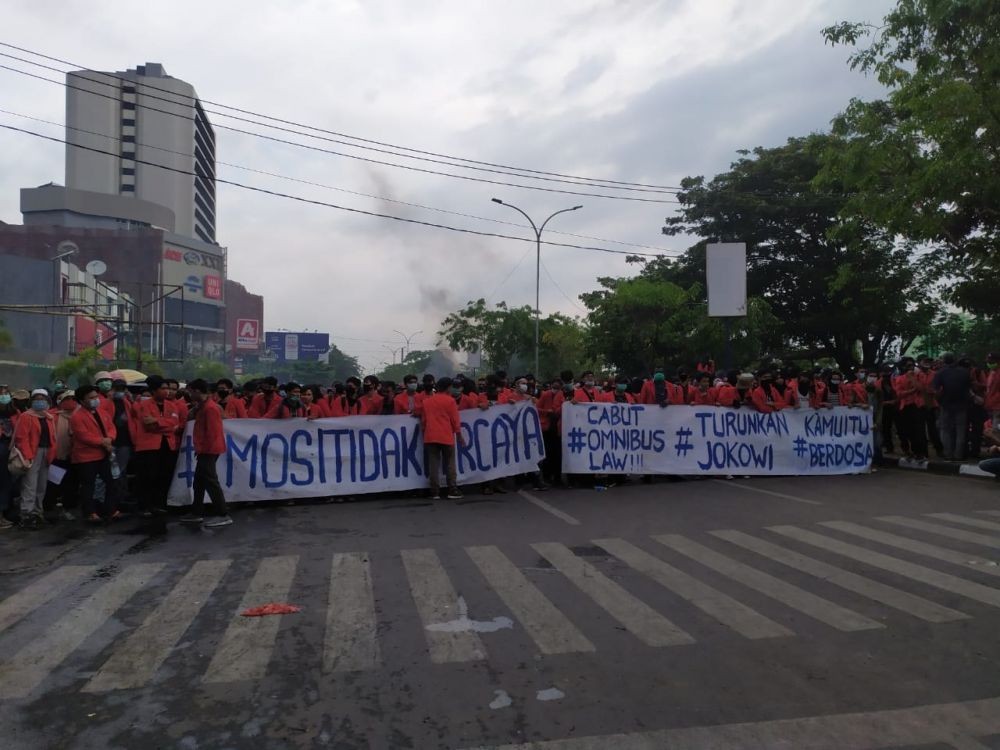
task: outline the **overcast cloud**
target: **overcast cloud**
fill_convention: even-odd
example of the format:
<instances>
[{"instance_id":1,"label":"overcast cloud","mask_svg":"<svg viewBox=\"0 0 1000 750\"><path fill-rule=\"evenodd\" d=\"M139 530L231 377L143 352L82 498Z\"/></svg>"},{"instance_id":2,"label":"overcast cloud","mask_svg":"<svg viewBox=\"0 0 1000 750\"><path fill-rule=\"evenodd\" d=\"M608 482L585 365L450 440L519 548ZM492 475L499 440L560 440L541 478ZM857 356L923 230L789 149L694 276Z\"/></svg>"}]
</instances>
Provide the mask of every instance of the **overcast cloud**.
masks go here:
<instances>
[{"instance_id":1,"label":"overcast cloud","mask_svg":"<svg viewBox=\"0 0 1000 750\"><path fill-rule=\"evenodd\" d=\"M120 2L6 2L1 39L100 70L119 70L149 61L162 63L170 75L189 81L205 99L367 138L492 162L624 181L676 185L685 175L712 175L728 167L737 149L778 145L791 136L822 130L851 97L873 98L880 93L876 83L846 68L848 50L824 45L819 29L837 20L879 20L894 3L889 0L681 0L601 2L326 2L275 3L178 1L154 6ZM339 346L375 369L398 337L391 330L421 331L413 345L431 345L442 316L478 296L517 305L534 302L533 245L429 229L219 186L218 241L228 247L230 276L265 297L266 327L328 331ZM495 195L542 219L551 211L581 203L584 209L552 220L551 229L678 250L686 248L686 239L662 237L660 227L673 206L587 198L450 179L307 151L217 129L218 160L352 191L506 221L520 221L518 214L489 202ZM594 289L596 276L633 274L622 256L543 246L543 262L558 286L542 271L541 310L580 315L578 294ZM0 220L19 224L18 188L63 180L63 147L0 130ZM340 205L475 229L529 236L524 230L264 176L220 165L220 177ZM64 88L0 70L0 108L62 123ZM431 169L478 174L314 141L315 145ZM1 121L57 136L61 129L0 114ZM553 241L620 246L552 234ZM210 114L214 125L247 126ZM486 179L525 181L480 173Z\"/></svg>"}]
</instances>

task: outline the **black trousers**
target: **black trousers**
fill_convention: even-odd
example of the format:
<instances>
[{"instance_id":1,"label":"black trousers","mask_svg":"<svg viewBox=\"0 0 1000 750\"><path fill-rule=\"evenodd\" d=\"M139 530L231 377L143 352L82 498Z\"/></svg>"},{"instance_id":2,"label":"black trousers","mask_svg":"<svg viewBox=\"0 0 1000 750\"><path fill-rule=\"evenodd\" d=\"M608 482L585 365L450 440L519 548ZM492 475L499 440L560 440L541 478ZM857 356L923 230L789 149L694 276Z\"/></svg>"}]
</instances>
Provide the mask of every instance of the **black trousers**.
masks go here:
<instances>
[{"instance_id":1,"label":"black trousers","mask_svg":"<svg viewBox=\"0 0 1000 750\"><path fill-rule=\"evenodd\" d=\"M897 410L895 405L890 404L882 406L882 421L881 432L882 448L884 452L891 453L893 450L893 441L892 432L894 424L898 426Z\"/></svg>"},{"instance_id":2,"label":"black trousers","mask_svg":"<svg viewBox=\"0 0 1000 750\"><path fill-rule=\"evenodd\" d=\"M113 482L109 457L100 460L75 464L76 473L79 484L79 498L84 518L98 511L94 499L96 479L100 475L106 489L104 502L100 510L100 514L105 517L110 516L116 509L115 493L113 489Z\"/></svg>"},{"instance_id":3,"label":"black trousers","mask_svg":"<svg viewBox=\"0 0 1000 750\"><path fill-rule=\"evenodd\" d=\"M923 412L925 428L925 440L935 447L937 454L940 455L943 451L943 446L940 434L938 418L939 414L939 407L923 407Z\"/></svg>"},{"instance_id":4,"label":"black trousers","mask_svg":"<svg viewBox=\"0 0 1000 750\"><path fill-rule=\"evenodd\" d=\"M561 484L561 462L562 444L561 437L557 430L549 429L543 436L546 453L546 457L541 464L541 467L545 481L551 484Z\"/></svg>"},{"instance_id":5,"label":"black trousers","mask_svg":"<svg viewBox=\"0 0 1000 750\"><path fill-rule=\"evenodd\" d=\"M202 514L206 491L212 503L212 513L216 516L225 516L227 513L225 497L217 473L217 466L218 454L199 454L196 458L196 464L193 482L193 502L191 510L192 515L198 516Z\"/></svg>"},{"instance_id":6,"label":"black trousers","mask_svg":"<svg viewBox=\"0 0 1000 750\"><path fill-rule=\"evenodd\" d=\"M167 499L175 468L178 454L165 446L155 451L137 451L130 462L135 471L138 500L141 509L165 514L167 509Z\"/></svg>"},{"instance_id":7,"label":"black trousers","mask_svg":"<svg viewBox=\"0 0 1000 750\"><path fill-rule=\"evenodd\" d=\"M899 413L899 418L898 422L901 438L908 442L912 454L919 458L926 458L928 450L926 431L926 419L925 410L921 407L912 404L903 408Z\"/></svg>"}]
</instances>

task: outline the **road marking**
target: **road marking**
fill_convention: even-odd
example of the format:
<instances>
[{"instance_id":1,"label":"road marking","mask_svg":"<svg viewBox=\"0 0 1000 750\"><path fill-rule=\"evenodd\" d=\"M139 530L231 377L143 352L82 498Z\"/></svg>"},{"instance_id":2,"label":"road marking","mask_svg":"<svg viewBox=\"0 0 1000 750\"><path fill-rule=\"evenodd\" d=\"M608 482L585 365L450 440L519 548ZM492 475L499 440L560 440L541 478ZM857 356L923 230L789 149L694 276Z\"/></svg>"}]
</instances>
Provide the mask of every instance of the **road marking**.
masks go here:
<instances>
[{"instance_id":1,"label":"road marking","mask_svg":"<svg viewBox=\"0 0 1000 750\"><path fill-rule=\"evenodd\" d=\"M459 620L464 614L457 594L434 549L401 550L402 559L409 581L411 593L423 624L431 660L435 663L463 662L486 659L485 649L478 635L470 630L448 629L428 629L442 624Z\"/></svg>"},{"instance_id":2,"label":"road marking","mask_svg":"<svg viewBox=\"0 0 1000 750\"><path fill-rule=\"evenodd\" d=\"M793 632L734 599L633 545L621 539L599 539L594 542L629 565L692 604L710 616L744 636L751 639L792 636Z\"/></svg>"},{"instance_id":3,"label":"road marking","mask_svg":"<svg viewBox=\"0 0 1000 750\"><path fill-rule=\"evenodd\" d=\"M16 593L0 602L0 633L5 630L39 607L50 601L72 584L94 573L98 566L63 566L32 582Z\"/></svg>"},{"instance_id":4,"label":"road marking","mask_svg":"<svg viewBox=\"0 0 1000 750\"><path fill-rule=\"evenodd\" d=\"M149 563L127 567L83 602L71 610L53 625L0 666L0 699L24 698L43 681L45 677L102 625L110 616L145 586L163 568L163 564Z\"/></svg>"},{"instance_id":5,"label":"road marking","mask_svg":"<svg viewBox=\"0 0 1000 750\"><path fill-rule=\"evenodd\" d=\"M791 526L768 527L771 531L893 573L987 604L1000 607L1000 590L995 589L919 565L911 563L809 531Z\"/></svg>"},{"instance_id":6,"label":"road marking","mask_svg":"<svg viewBox=\"0 0 1000 750\"><path fill-rule=\"evenodd\" d=\"M731 530L719 530L710 533L715 536L785 565L823 580L864 597L897 609L929 622L947 622L970 618L967 614L945 607L924 598L881 583L787 549L739 531Z\"/></svg>"},{"instance_id":7,"label":"road marking","mask_svg":"<svg viewBox=\"0 0 1000 750\"><path fill-rule=\"evenodd\" d=\"M988 575L1000 577L1000 569L996 561L970 554L940 547L893 534L872 529L848 522L832 521L818 524L837 530L911 552L958 565Z\"/></svg>"},{"instance_id":8,"label":"road marking","mask_svg":"<svg viewBox=\"0 0 1000 750\"><path fill-rule=\"evenodd\" d=\"M983 529L991 531L1000 531L1000 523L949 513L934 513L930 514L926 514L928 517Z\"/></svg>"},{"instance_id":9,"label":"road marking","mask_svg":"<svg viewBox=\"0 0 1000 750\"><path fill-rule=\"evenodd\" d=\"M582 523L579 520L559 509L544 501L524 491L519 491L518 494L525 498L531 503L571 525L579 525Z\"/></svg>"},{"instance_id":10,"label":"road marking","mask_svg":"<svg viewBox=\"0 0 1000 750\"><path fill-rule=\"evenodd\" d=\"M212 683L262 679L265 675L278 631L284 618L280 616L243 617L239 613L248 608L274 602L286 602L297 566L298 555L262 558L237 611L229 625L203 678L203 682Z\"/></svg>"},{"instance_id":11,"label":"road marking","mask_svg":"<svg viewBox=\"0 0 1000 750\"><path fill-rule=\"evenodd\" d=\"M609 614L648 646L668 646L693 644L695 640L680 628L598 571L595 567L573 554L566 546L558 543L535 543L532 547Z\"/></svg>"},{"instance_id":12,"label":"road marking","mask_svg":"<svg viewBox=\"0 0 1000 750\"><path fill-rule=\"evenodd\" d=\"M187 573L145 620L114 653L84 687L82 692L98 692L141 687L152 678L203 606L229 567L231 560L203 560L195 563Z\"/></svg>"},{"instance_id":13,"label":"road marking","mask_svg":"<svg viewBox=\"0 0 1000 750\"><path fill-rule=\"evenodd\" d=\"M993 548L1000 547L1000 538L979 533L949 527L942 525L899 516L878 517L878 520L910 528L927 532L965 542Z\"/></svg>"},{"instance_id":14,"label":"road marking","mask_svg":"<svg viewBox=\"0 0 1000 750\"><path fill-rule=\"evenodd\" d=\"M469 750L642 750L669 748L673 750L743 750L747 748L794 748L798 750L827 750L831 748L849 748L853 750L874 750L880 748L938 743L950 743L961 750L975 746L957 744L964 738L1000 734L1000 698L966 702L920 706L902 709L697 727L688 727L631 733L477 747Z\"/></svg>"},{"instance_id":15,"label":"road marking","mask_svg":"<svg viewBox=\"0 0 1000 750\"><path fill-rule=\"evenodd\" d=\"M744 585L841 631L853 631L884 628L882 624L819 597L804 590L745 564L732 559L679 535L662 535L653 537L656 541Z\"/></svg>"},{"instance_id":16,"label":"road marking","mask_svg":"<svg viewBox=\"0 0 1000 750\"><path fill-rule=\"evenodd\" d=\"M381 660L376 636L377 628L369 558L366 552L335 553L332 558L324 648L324 670L329 672L360 671L378 667Z\"/></svg>"},{"instance_id":17,"label":"road marking","mask_svg":"<svg viewBox=\"0 0 1000 750\"><path fill-rule=\"evenodd\" d=\"M756 487L733 481L716 479L712 481L728 487L737 487L748 491L794 501L801 503L812 505L823 505L818 501L802 498L787 494Z\"/></svg>"},{"instance_id":18,"label":"road marking","mask_svg":"<svg viewBox=\"0 0 1000 750\"><path fill-rule=\"evenodd\" d=\"M534 641L542 653L549 654L596 651L594 645L562 614L538 588L531 584L521 571L495 546L465 547L465 549L491 587L501 598Z\"/></svg>"}]
</instances>

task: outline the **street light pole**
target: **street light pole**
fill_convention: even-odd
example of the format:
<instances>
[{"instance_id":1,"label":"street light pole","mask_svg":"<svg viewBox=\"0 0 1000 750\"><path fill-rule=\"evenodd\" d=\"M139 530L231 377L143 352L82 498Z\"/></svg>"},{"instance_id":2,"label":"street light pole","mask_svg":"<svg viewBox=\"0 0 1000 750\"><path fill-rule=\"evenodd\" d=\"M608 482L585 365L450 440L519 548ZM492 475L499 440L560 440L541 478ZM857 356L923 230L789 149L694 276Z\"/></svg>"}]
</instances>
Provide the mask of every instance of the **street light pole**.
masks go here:
<instances>
[{"instance_id":1,"label":"street light pole","mask_svg":"<svg viewBox=\"0 0 1000 750\"><path fill-rule=\"evenodd\" d=\"M408 354L410 350L410 342L412 338L424 331L420 330L414 332L407 336L400 331L394 329L393 332L397 333L405 340L406 344L406 354ZM401 353L401 363L405 358Z\"/></svg>"},{"instance_id":2,"label":"street light pole","mask_svg":"<svg viewBox=\"0 0 1000 750\"><path fill-rule=\"evenodd\" d=\"M518 207L494 197L492 202L512 208L522 214L528 221L535 233L536 239L536 297L535 312L534 371L535 377L541 377L539 370L539 356L540 344L539 331L540 309L540 249L542 232L550 220L559 214L579 210L582 205L556 211L546 218L539 228L527 213Z\"/></svg>"}]
</instances>

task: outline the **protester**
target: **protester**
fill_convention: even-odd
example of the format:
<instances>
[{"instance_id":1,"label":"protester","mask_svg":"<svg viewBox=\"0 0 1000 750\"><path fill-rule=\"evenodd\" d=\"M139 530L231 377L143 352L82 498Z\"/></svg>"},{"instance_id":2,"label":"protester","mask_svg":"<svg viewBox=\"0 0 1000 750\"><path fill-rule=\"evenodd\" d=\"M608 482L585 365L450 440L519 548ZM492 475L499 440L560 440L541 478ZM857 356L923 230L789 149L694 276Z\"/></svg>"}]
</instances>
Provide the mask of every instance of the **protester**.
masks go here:
<instances>
[{"instance_id":1,"label":"protester","mask_svg":"<svg viewBox=\"0 0 1000 750\"><path fill-rule=\"evenodd\" d=\"M175 401L168 399L168 386L161 377L153 375L146 380L153 398L139 403L135 408L136 434L134 438L137 493L140 503L144 503L143 515L155 519L151 529L154 533L164 533L166 529L167 498L175 467L179 445L179 437L184 425Z\"/></svg>"},{"instance_id":2,"label":"protester","mask_svg":"<svg viewBox=\"0 0 1000 750\"><path fill-rule=\"evenodd\" d=\"M247 407L243 399L234 394L234 382L225 377L216 381L215 396L220 407L223 411L224 417L236 419L248 417Z\"/></svg>"},{"instance_id":3,"label":"protester","mask_svg":"<svg viewBox=\"0 0 1000 750\"><path fill-rule=\"evenodd\" d=\"M905 439L908 449L907 458L918 460L927 460L927 444L925 431L924 400L924 381L915 370L915 364L912 359L906 358L900 362L900 373L893 381L898 408L898 427L901 437Z\"/></svg>"},{"instance_id":4,"label":"protester","mask_svg":"<svg viewBox=\"0 0 1000 750\"><path fill-rule=\"evenodd\" d=\"M20 412L14 407L9 387L5 384L0 384L0 530L9 529L14 525L10 517L8 517L15 481L8 468L8 464L14 431Z\"/></svg>"},{"instance_id":5,"label":"protester","mask_svg":"<svg viewBox=\"0 0 1000 750\"><path fill-rule=\"evenodd\" d=\"M396 395L393 400L394 406L394 414L398 414L418 415L420 405L427 396L424 391L418 391L418 380L416 374L406 374L403 379L404 391Z\"/></svg>"},{"instance_id":6,"label":"protester","mask_svg":"<svg viewBox=\"0 0 1000 750\"><path fill-rule=\"evenodd\" d=\"M192 434L196 463L193 481L193 502L189 512L181 521L190 524L202 524L209 529L229 525L233 522L227 511L225 496L217 475L217 460L227 450L223 428L223 414L218 404L209 397L208 383L202 379L196 379L187 385L194 404L194 425ZM208 519L203 518L204 498L207 491L212 504L212 514ZM293 389L286 385L287 400L291 395ZM298 388L297 384L292 383L288 385Z\"/></svg>"},{"instance_id":7,"label":"protester","mask_svg":"<svg viewBox=\"0 0 1000 750\"><path fill-rule=\"evenodd\" d=\"M446 376L437 381L436 393L425 400L422 406L421 419L424 441L428 456L427 473L430 484L430 495L432 499L439 499L442 463L445 467L448 487L447 492L447 499L453 500L462 499L463 495L458 489L457 481L456 438L460 445L465 445L458 409L454 399L449 393L452 381Z\"/></svg>"},{"instance_id":8,"label":"protester","mask_svg":"<svg viewBox=\"0 0 1000 750\"><path fill-rule=\"evenodd\" d=\"M1000 354L996 353L990 353L987 358L986 366L989 373L984 401L984 405L991 418L994 429L1000 429Z\"/></svg>"},{"instance_id":9,"label":"protester","mask_svg":"<svg viewBox=\"0 0 1000 750\"><path fill-rule=\"evenodd\" d=\"M939 417L940 437L942 448L940 457L947 461L960 461L964 459L967 442L969 404L972 396L972 378L968 369L957 364L955 355L951 353L942 354L943 367L933 377L932 384L940 411Z\"/></svg>"},{"instance_id":10,"label":"protester","mask_svg":"<svg viewBox=\"0 0 1000 750\"><path fill-rule=\"evenodd\" d=\"M111 373L104 371L98 371L94 377L94 385L97 391L101 409L109 418L113 418L114 414L113 405L111 395L113 388L113 381Z\"/></svg>"},{"instance_id":11,"label":"protester","mask_svg":"<svg viewBox=\"0 0 1000 750\"><path fill-rule=\"evenodd\" d=\"M69 510L78 506L78 478L72 460L72 439L71 418L78 407L74 391L63 390L55 396L56 408L51 410L55 424L55 456L51 465L66 472L61 482L49 482L44 507L61 511L62 516L60 520L76 520Z\"/></svg>"},{"instance_id":12,"label":"protester","mask_svg":"<svg viewBox=\"0 0 1000 750\"><path fill-rule=\"evenodd\" d=\"M70 418L70 429L72 437L71 459L79 484L79 497L83 516L88 523L116 520L122 516L116 506L111 464L116 430L113 418L109 418L102 405L97 389L90 385L83 385L76 389L75 399L80 406ZM99 476L105 486L104 501L100 510L95 503L95 484Z\"/></svg>"},{"instance_id":13,"label":"protester","mask_svg":"<svg viewBox=\"0 0 1000 750\"><path fill-rule=\"evenodd\" d=\"M44 513L43 502L46 494L49 466L54 459L55 422L49 410L50 404L48 391L42 387L30 392L30 410L19 417L14 428L13 445L29 465L21 481L20 506L20 526L25 529L38 529L44 525Z\"/></svg>"},{"instance_id":14,"label":"protester","mask_svg":"<svg viewBox=\"0 0 1000 750\"><path fill-rule=\"evenodd\" d=\"M277 380L274 376L270 376L263 379L260 383L260 392L254 395L248 410L248 418L265 418L267 414L271 411L272 407L281 398L276 394Z\"/></svg>"}]
</instances>

